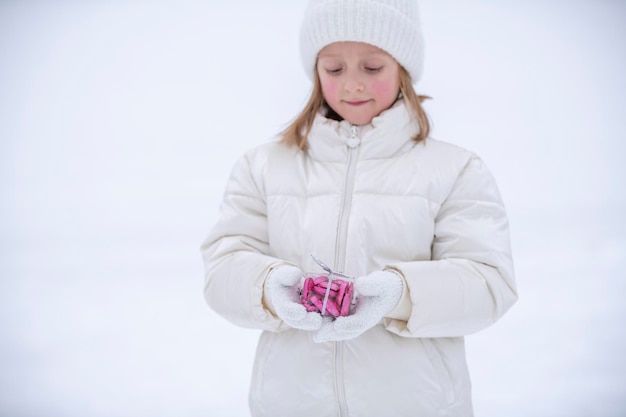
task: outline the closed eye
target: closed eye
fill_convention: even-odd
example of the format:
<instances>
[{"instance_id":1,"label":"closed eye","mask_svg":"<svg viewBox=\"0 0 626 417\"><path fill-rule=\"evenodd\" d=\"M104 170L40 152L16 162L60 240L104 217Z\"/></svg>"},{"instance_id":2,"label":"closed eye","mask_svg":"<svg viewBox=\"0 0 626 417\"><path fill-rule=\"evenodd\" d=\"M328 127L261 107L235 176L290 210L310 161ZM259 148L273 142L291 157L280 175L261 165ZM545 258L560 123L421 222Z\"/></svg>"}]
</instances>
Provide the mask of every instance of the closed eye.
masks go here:
<instances>
[{"instance_id":1,"label":"closed eye","mask_svg":"<svg viewBox=\"0 0 626 417\"><path fill-rule=\"evenodd\" d=\"M374 73L380 72L383 68L383 66L379 66L381 67L365 67L365 69L367 72Z\"/></svg>"}]
</instances>

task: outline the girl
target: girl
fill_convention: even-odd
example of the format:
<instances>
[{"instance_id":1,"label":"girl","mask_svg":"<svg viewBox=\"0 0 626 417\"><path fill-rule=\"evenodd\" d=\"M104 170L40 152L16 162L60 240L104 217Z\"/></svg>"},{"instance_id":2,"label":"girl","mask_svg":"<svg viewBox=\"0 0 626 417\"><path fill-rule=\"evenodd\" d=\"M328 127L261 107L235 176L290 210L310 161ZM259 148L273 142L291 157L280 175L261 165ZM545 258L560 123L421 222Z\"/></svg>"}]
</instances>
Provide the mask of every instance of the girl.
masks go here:
<instances>
[{"instance_id":1,"label":"girl","mask_svg":"<svg viewBox=\"0 0 626 417\"><path fill-rule=\"evenodd\" d=\"M301 28L301 53L304 67L314 84L309 103L277 141L262 145L245 154L236 165L227 186L220 218L201 247L206 268L204 296L213 309L237 325L263 330L258 345L249 399L252 416L346 416L472 416L470 381L466 364L463 336L485 328L500 318L517 299L510 248L507 217L496 184L482 161L473 153L428 137L429 124L413 86L422 73L423 43L415 0L311 0ZM350 315L333 319L306 309L297 297L305 271L322 271L312 260L311 253L328 263L333 270L355 276L356 305Z\"/></svg>"}]
</instances>

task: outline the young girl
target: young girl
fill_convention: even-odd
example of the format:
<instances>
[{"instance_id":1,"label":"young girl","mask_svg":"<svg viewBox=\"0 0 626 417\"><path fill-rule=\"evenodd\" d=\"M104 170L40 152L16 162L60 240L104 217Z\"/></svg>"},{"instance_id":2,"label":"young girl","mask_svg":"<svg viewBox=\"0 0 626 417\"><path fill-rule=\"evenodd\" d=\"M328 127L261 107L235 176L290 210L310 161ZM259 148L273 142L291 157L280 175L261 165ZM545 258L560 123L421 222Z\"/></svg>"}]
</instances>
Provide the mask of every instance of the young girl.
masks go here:
<instances>
[{"instance_id":1,"label":"young girl","mask_svg":"<svg viewBox=\"0 0 626 417\"><path fill-rule=\"evenodd\" d=\"M421 76L424 48L415 0L310 0L301 29L301 53L304 67L314 84L310 101L278 141L261 145L245 154L236 165L227 186L220 217L202 246L206 272L205 298L211 307L236 325L264 330L260 337L249 398L252 415L269 417L466 416L472 416L470 385L464 350L464 336L482 329L497 321L517 299L511 258L507 217L496 184L482 161L473 153L428 137L429 124L413 86ZM325 261L331 269L354 277L355 304L349 315L333 318L305 308L298 297L305 272L323 272L310 255Z\"/></svg>"}]
</instances>

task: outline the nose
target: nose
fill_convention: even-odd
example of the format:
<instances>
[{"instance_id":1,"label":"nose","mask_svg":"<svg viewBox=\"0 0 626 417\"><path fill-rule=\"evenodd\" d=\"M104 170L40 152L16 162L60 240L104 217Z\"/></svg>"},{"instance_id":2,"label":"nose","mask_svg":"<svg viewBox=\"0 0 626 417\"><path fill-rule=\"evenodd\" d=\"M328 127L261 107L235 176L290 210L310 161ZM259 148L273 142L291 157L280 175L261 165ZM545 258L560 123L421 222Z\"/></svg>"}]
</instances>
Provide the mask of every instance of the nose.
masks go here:
<instances>
[{"instance_id":1,"label":"nose","mask_svg":"<svg viewBox=\"0 0 626 417\"><path fill-rule=\"evenodd\" d=\"M344 83L344 91L347 93L352 93L356 92L359 93L364 91L364 84L360 79L360 78L352 75L347 77Z\"/></svg>"}]
</instances>

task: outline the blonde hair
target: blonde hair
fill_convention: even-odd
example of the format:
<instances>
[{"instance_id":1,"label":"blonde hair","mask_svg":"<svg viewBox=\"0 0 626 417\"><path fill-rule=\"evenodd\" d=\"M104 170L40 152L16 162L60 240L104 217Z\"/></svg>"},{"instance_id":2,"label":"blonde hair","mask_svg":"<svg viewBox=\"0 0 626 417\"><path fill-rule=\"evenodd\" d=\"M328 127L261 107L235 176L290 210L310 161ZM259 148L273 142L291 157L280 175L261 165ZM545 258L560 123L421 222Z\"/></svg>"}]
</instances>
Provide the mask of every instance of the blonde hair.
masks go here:
<instances>
[{"instance_id":1,"label":"blonde hair","mask_svg":"<svg viewBox=\"0 0 626 417\"><path fill-rule=\"evenodd\" d=\"M308 101L300 113L281 133L281 142L292 146L296 146L301 150L306 150L308 147L308 135L313 125L314 120L319 111L326 106L331 114L336 114L327 105L324 99L322 91L321 84L317 71L315 71L313 90ZM429 134L430 130L430 123L421 103L431 97L417 94L413 87L409 73L399 64L399 87L401 96L408 108L413 110L415 119L419 127L419 131L412 139L417 142L425 141Z\"/></svg>"}]
</instances>

